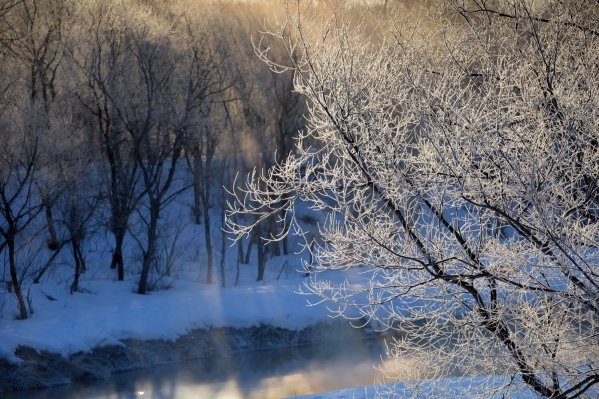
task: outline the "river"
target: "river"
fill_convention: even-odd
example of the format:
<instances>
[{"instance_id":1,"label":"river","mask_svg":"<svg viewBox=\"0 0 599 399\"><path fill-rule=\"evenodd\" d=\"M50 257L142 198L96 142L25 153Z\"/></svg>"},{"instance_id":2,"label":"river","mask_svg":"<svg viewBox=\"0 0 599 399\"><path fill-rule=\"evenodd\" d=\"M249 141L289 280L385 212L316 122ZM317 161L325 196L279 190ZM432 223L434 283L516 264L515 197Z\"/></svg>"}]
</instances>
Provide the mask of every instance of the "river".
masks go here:
<instances>
[{"instance_id":1,"label":"river","mask_svg":"<svg viewBox=\"0 0 599 399\"><path fill-rule=\"evenodd\" d=\"M226 357L201 359L130 372L117 374L104 381L79 382L52 388L31 390L5 394L5 399L146 399L191 399L201 398L232 399L266 399L290 397L372 384L382 379L382 372L375 367L381 364L381 358L384 354L384 340L365 339L333 343L312 344L302 346L237 353Z\"/></svg>"}]
</instances>

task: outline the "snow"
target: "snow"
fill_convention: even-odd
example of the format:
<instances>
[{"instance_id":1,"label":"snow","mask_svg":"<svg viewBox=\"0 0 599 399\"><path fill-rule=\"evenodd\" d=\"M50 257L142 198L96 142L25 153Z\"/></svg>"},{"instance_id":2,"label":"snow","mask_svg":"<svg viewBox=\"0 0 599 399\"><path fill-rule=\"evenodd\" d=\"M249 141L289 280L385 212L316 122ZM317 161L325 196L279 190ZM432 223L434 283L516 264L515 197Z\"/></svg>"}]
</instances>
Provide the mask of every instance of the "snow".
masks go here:
<instances>
[{"instance_id":1,"label":"snow","mask_svg":"<svg viewBox=\"0 0 599 399\"><path fill-rule=\"evenodd\" d=\"M298 295L297 291L302 283L302 277L291 280L260 282L245 286L222 288L215 284L210 285L184 280L174 280L172 289L152 292L144 296L134 293L135 284L133 280L121 282L103 281L85 281L82 286L89 292L69 294L64 285L53 283L31 285L34 313L29 320L0 319L0 355L14 361L18 361L14 354L19 345L61 354L65 357L81 351L88 351L98 346L119 344L120 340L131 338L145 340L155 339L174 340L194 329L213 327L232 327L239 328L266 325L294 330L298 330L330 319L330 313L324 303L308 306L309 296Z\"/></svg>"},{"instance_id":2,"label":"snow","mask_svg":"<svg viewBox=\"0 0 599 399\"><path fill-rule=\"evenodd\" d=\"M295 397L297 399L370 399L375 398L378 392L384 398L393 398L398 399L402 398L423 397L445 398L447 399L469 397L479 397L494 398L531 399L537 397L530 391L521 389L512 391L509 395L505 396L503 391L489 397L490 391L481 392L480 390L492 386L500 386L510 379L506 376L478 376L480 377L452 378L447 378L436 381L433 386L430 381L401 382L394 384L360 387Z\"/></svg>"},{"instance_id":3,"label":"snow","mask_svg":"<svg viewBox=\"0 0 599 399\"><path fill-rule=\"evenodd\" d=\"M374 398L376 391L375 386L369 386L365 387L362 387L346 389L334 391L295 397L298 399L350 399L348 398L359 399Z\"/></svg>"},{"instance_id":4,"label":"snow","mask_svg":"<svg viewBox=\"0 0 599 399\"><path fill-rule=\"evenodd\" d=\"M228 241L225 266L226 287L221 287L220 275L221 215L219 209L214 209L211 217L215 224L212 242L214 249L214 284L206 284L206 255L203 225L193 225L189 212L190 192L186 193L163 213L160 243L163 256L174 262L170 276L150 276L151 281L159 280L159 286L168 288L141 295L136 293L139 271L140 248L130 233L126 236L124 247L125 263L128 267L125 281L116 281L116 271L109 268L113 243L111 234L101 229L91 234L85 245L87 272L81 275L80 292L70 293L70 284L73 278L72 256L67 246L56 259L54 267L44 275L41 284L32 284L32 276L23 281L22 290L30 298L33 311L27 320L15 320L18 313L15 295L0 286L0 356L14 362L20 362L14 353L19 346L27 346L39 351L58 353L65 357L78 352L87 352L96 347L119 344L124 339L160 339L173 341L192 330L213 327L228 327L239 328L263 325L298 330L330 319L331 314L324 303L308 307L308 302L316 302L318 298L297 294L305 280L303 268L304 254L293 253L301 249L297 242L289 240L290 255L274 257L267 261L264 280L257 283L257 256L255 246L249 264L237 264L237 246ZM352 271L327 274L322 276L339 286L347 278L367 287L370 278ZM52 253L45 246L46 240L40 235L29 245L33 248L37 244L37 262L42 265ZM133 219L132 226L140 224ZM246 237L243 248L249 244Z\"/></svg>"}]
</instances>

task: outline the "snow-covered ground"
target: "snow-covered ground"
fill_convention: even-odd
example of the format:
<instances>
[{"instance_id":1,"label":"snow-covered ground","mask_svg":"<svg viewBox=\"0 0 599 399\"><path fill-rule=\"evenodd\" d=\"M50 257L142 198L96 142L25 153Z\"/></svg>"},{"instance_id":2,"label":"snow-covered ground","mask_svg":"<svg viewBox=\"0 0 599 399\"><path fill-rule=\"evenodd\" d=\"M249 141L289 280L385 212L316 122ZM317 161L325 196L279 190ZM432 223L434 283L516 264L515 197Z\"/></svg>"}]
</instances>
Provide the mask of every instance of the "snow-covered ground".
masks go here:
<instances>
[{"instance_id":1,"label":"snow-covered ground","mask_svg":"<svg viewBox=\"0 0 599 399\"><path fill-rule=\"evenodd\" d=\"M270 265L265 281L257 282L250 281L249 272L239 286L222 288L216 284L209 285L192 281L199 276L190 271L180 271L178 275L170 280L172 289L152 292L144 297L134 293L135 283L133 279L123 282L96 280L86 280L82 286L89 292L70 294L60 283L45 283L32 285L31 295L35 312L30 319L24 321L0 319L0 354L16 363L21 360L14 355L19 345L61 354L66 357L81 351L85 352L106 345L119 345L123 339L160 339L173 341L193 330L211 327L235 327L240 328L265 325L295 330L330 320L330 312L324 303L308 306L309 301L316 298L296 293L304 280L303 274L293 270L283 271L281 279L277 280L280 268L278 263ZM417 389L428 389L425 382L416 388L411 384L402 383L392 386L367 386L301 396L302 399L361 399L374 398L376 393L393 391L398 394L383 397L414 397ZM444 393L437 393L436 397L463 397L457 393L447 396L447 392L458 392L465 387L474 388L484 383L502 383L502 377L492 380L478 377L473 379L445 379ZM347 279L356 283L367 284L369 278L354 270L323 275L340 284ZM513 396L525 399L529 396Z\"/></svg>"},{"instance_id":2,"label":"snow-covered ground","mask_svg":"<svg viewBox=\"0 0 599 399\"><path fill-rule=\"evenodd\" d=\"M293 330L299 330L311 325L331 319L325 303L308 307L308 301L316 298L296 294L304 279L293 269L294 277L283 280L270 279L260 282L248 283L235 287L222 288L216 284L209 285L193 281L194 274L189 272L186 278L171 279L172 288L142 296L134 293L135 281L85 281L82 285L86 292L69 294L62 283L44 283L32 285L30 295L34 312L29 320L0 319L0 356L19 362L14 353L19 345L61 354L66 357L75 353L107 345L118 345L122 339L153 339L174 340L193 330L211 327L230 327L239 328L266 325ZM340 282L348 275L339 273L331 277ZM277 270L273 266L271 276Z\"/></svg>"},{"instance_id":3,"label":"snow-covered ground","mask_svg":"<svg viewBox=\"0 0 599 399\"><path fill-rule=\"evenodd\" d=\"M495 377L447 378L435 383L435 388L432 388L428 381L422 381L415 383L400 383L384 386L370 386L353 388L295 397L298 399L371 399L376 397L377 393L383 398L392 398L396 399L405 398L426 397L441 398L446 399L470 397L491 398L505 398L504 391L492 396L492 390L486 390L484 393L479 390L487 388L491 385L498 386L506 382L509 378L505 376L499 376ZM516 399L532 399L535 397L529 390L515 390L506 397Z\"/></svg>"},{"instance_id":4,"label":"snow-covered ground","mask_svg":"<svg viewBox=\"0 0 599 399\"><path fill-rule=\"evenodd\" d=\"M221 287L218 280L209 285L202 281L203 274L197 271L193 262L181 268L170 278L163 278L163 282L170 289L153 291L146 295L135 294L136 280L134 275L121 282L110 279L84 279L81 284L83 291L70 294L66 282L55 280L31 285L29 294L34 312L27 321L6 317L0 319L0 357L17 364L24 364L17 349L22 346L58 354L65 358L107 346L122 346L126 340L157 340L173 341L193 331L219 327L242 328L268 326L298 331L311 326L326 323L349 323L344 320L333 320L325 302L310 306L318 298L308 295L299 295L298 291L305 281L304 273L299 271L301 264L298 256L269 259L264 281L255 282L255 264L240 265L241 275L237 286ZM368 284L368 277L353 271L331 273L328 277L338 285L348 278L357 283ZM4 308L15 305L11 296L4 294ZM57 378L45 380L42 385L65 383ZM227 276L230 282L234 282L233 276Z\"/></svg>"}]
</instances>

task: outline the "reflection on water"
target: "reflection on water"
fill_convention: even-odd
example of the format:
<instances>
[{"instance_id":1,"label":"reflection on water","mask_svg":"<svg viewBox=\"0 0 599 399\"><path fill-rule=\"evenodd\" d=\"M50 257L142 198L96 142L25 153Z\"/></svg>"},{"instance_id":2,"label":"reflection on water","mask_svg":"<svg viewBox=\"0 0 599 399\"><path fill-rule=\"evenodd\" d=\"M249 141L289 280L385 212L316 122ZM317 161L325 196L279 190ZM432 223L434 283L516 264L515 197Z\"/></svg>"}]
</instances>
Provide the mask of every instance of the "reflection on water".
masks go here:
<instances>
[{"instance_id":1,"label":"reflection on water","mask_svg":"<svg viewBox=\"0 0 599 399\"><path fill-rule=\"evenodd\" d=\"M254 398L259 399L281 398L371 384L382 378L382 373L374 367L380 364L384 348L382 341L363 340L321 344L241 353L227 357L206 359L175 364L140 371L118 374L105 381L73 384L59 387L8 394L7 399L41 398L60 399L170 399L215 398L223 399Z\"/></svg>"}]
</instances>

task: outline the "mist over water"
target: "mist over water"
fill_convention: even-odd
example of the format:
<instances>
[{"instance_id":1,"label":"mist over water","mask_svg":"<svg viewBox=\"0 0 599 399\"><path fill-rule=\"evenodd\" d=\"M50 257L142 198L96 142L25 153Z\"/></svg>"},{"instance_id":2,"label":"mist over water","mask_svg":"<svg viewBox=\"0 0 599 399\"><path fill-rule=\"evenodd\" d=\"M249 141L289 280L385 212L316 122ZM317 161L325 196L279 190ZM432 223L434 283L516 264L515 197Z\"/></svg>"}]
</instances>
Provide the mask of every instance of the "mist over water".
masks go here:
<instances>
[{"instance_id":1,"label":"mist over water","mask_svg":"<svg viewBox=\"0 0 599 399\"><path fill-rule=\"evenodd\" d=\"M229 399L248 398L262 399L290 397L339 389L373 384L383 379L383 374L378 368L384 355L384 341L370 339L318 344L240 353L231 356L197 360L115 375L104 381L81 382L53 388L32 390L7 394L5 399L59 399L120 399L147 398L160 399L225 398Z\"/></svg>"}]
</instances>

